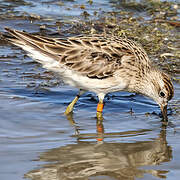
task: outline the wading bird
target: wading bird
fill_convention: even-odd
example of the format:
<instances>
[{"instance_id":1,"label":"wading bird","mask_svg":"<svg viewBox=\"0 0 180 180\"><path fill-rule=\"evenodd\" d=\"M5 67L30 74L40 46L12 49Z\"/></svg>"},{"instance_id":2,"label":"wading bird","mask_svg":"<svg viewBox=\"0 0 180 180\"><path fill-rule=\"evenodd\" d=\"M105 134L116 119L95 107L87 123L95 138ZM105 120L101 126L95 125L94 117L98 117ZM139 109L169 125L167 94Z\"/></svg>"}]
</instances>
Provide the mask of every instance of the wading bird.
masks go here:
<instances>
[{"instance_id":1,"label":"wading bird","mask_svg":"<svg viewBox=\"0 0 180 180\"><path fill-rule=\"evenodd\" d=\"M11 36L2 35L11 43L20 47L29 53L30 56L43 65L43 67L55 72L60 75L64 82L79 89L79 93L68 106L65 112L65 115L71 113L75 104L79 98L84 92L89 91L96 93L99 99L99 102L97 106L97 118L102 119L103 103L104 98L107 93L121 91L125 91L138 93L150 97L160 106L164 121L167 120L167 107L168 101L172 99L174 92L173 85L168 75L161 71L156 67L153 66L144 49L135 42L126 38L114 37L98 35L71 37L65 39L53 38L31 35L25 32L5 28Z\"/></svg>"}]
</instances>

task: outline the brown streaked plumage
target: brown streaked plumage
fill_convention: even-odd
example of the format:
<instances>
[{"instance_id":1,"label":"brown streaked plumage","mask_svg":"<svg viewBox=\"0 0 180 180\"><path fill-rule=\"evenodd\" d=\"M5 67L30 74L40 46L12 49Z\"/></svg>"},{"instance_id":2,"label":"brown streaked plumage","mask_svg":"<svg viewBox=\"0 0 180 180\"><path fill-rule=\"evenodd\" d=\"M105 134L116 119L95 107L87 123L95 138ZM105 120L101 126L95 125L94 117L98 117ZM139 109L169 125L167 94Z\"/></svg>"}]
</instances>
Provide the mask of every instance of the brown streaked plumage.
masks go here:
<instances>
[{"instance_id":1,"label":"brown streaked plumage","mask_svg":"<svg viewBox=\"0 0 180 180\"><path fill-rule=\"evenodd\" d=\"M72 112L74 104L76 103L81 94L82 94L86 91L93 91L98 95L99 99L97 110L97 118L102 119L103 100L105 95L110 92L121 91L126 91L140 93L153 99L157 102L161 109L164 119L167 119L167 103L173 96L174 92L172 83L169 77L164 73L152 66L152 64L143 48L132 40L115 37L105 37L100 35L71 37L66 39L50 38L38 36L34 36L27 33L7 28L6 29L13 37L8 37L4 36L8 41L26 50L29 54L46 68L51 70L59 74L65 82L80 89L80 92L67 108L65 114Z\"/></svg>"},{"instance_id":2,"label":"brown streaked plumage","mask_svg":"<svg viewBox=\"0 0 180 180\"><path fill-rule=\"evenodd\" d=\"M162 73L164 84L166 90L168 94L167 93L168 101L171 100L174 95L174 90L173 85L170 80L168 76L164 73Z\"/></svg>"}]
</instances>

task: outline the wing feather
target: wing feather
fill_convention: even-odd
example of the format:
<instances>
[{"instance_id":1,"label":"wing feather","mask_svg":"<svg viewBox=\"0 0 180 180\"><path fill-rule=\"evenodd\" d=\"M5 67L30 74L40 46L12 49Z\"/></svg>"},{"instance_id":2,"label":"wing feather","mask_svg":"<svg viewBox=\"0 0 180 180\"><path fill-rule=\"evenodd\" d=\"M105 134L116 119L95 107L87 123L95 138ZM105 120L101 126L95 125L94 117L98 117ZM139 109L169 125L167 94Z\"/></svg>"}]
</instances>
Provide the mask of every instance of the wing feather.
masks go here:
<instances>
[{"instance_id":1,"label":"wing feather","mask_svg":"<svg viewBox=\"0 0 180 180\"><path fill-rule=\"evenodd\" d=\"M122 64L122 59L133 59L127 57L133 57L133 55L135 60L137 55L140 58L142 57L136 53L140 53L148 60L147 56L144 50L140 48L136 48L136 47L133 41L125 40L114 38L105 38L100 36L86 37L71 37L67 39L47 38L44 37L31 35L27 33L19 31L6 28L6 29L13 37L8 39L13 43L22 47L22 45L29 46L42 53L48 56L53 57L55 61L58 61L68 68L75 71L92 78L105 78L113 76L114 72L120 68ZM131 48L134 44L135 48Z\"/></svg>"}]
</instances>

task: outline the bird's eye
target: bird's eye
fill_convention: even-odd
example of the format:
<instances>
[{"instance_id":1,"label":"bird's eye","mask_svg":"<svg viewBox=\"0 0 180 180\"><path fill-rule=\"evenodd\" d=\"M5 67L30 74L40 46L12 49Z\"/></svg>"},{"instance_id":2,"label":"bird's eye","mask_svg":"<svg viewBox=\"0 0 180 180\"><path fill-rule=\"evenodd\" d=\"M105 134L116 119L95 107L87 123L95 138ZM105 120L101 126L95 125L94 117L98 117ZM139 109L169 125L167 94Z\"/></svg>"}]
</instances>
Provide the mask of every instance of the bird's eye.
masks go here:
<instances>
[{"instance_id":1,"label":"bird's eye","mask_svg":"<svg viewBox=\"0 0 180 180\"><path fill-rule=\"evenodd\" d=\"M165 93L161 91L160 94L159 92L160 97L165 97Z\"/></svg>"}]
</instances>

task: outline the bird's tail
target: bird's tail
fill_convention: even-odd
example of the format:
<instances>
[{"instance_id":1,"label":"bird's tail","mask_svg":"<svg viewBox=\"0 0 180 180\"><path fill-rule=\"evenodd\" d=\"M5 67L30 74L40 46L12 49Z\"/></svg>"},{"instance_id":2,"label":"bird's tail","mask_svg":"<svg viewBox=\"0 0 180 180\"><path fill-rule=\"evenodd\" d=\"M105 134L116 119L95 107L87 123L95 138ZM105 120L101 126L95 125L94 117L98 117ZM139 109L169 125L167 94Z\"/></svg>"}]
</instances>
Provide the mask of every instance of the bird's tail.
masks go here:
<instances>
[{"instance_id":1,"label":"bird's tail","mask_svg":"<svg viewBox=\"0 0 180 180\"><path fill-rule=\"evenodd\" d=\"M7 34L1 34L1 38L15 45L20 47L24 50L27 51L30 56L34 59L39 62L44 66L49 69L53 69L50 67L53 67L59 65L59 60L57 54L55 53L56 49L54 47L54 40L50 38L47 38L39 36L32 35L25 32L20 31L8 28L5 28L5 30L9 33Z\"/></svg>"}]
</instances>

